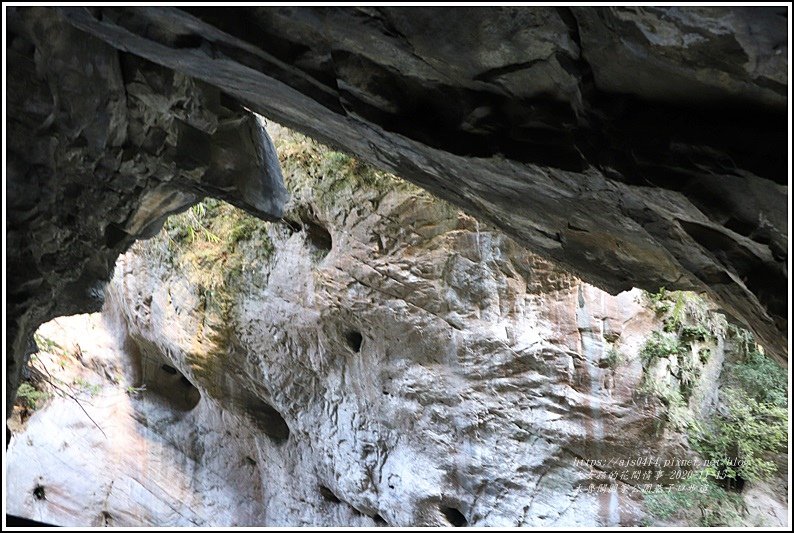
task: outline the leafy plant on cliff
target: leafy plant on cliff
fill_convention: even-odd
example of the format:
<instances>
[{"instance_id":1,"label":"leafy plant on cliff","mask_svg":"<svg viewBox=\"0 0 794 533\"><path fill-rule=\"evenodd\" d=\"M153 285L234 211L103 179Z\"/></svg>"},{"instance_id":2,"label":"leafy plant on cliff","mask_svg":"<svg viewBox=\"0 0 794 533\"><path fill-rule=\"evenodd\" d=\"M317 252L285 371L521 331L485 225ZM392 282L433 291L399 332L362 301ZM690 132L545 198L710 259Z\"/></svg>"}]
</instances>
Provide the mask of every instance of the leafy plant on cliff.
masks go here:
<instances>
[{"instance_id":1,"label":"leafy plant on cliff","mask_svg":"<svg viewBox=\"0 0 794 533\"><path fill-rule=\"evenodd\" d=\"M646 510L653 516L659 519L682 518L703 527L726 526L738 526L741 522L741 499L737 494L728 492L707 479L703 472L692 475L677 485L669 487L660 487L660 491L646 494L644 498ZM693 517L693 512L698 514Z\"/></svg>"},{"instance_id":2,"label":"leafy plant on cliff","mask_svg":"<svg viewBox=\"0 0 794 533\"><path fill-rule=\"evenodd\" d=\"M755 481L765 479L773 475L777 470L774 458L786 449L788 440L787 373L782 367L755 349L750 349L739 362L727 365L725 385L720 394L724 407L711 420L693 425L690 432L690 443L710 464L710 474L730 486L737 486L743 480Z\"/></svg>"},{"instance_id":3,"label":"leafy plant on cliff","mask_svg":"<svg viewBox=\"0 0 794 533\"><path fill-rule=\"evenodd\" d=\"M603 359L603 363L607 368L614 369L621 365L625 360L625 356L616 348L612 345L606 353Z\"/></svg>"},{"instance_id":4,"label":"leafy plant on cliff","mask_svg":"<svg viewBox=\"0 0 794 533\"><path fill-rule=\"evenodd\" d=\"M208 198L180 214L169 217L164 226L164 230L145 249L160 259L177 268L197 289L200 300L206 309L224 315L228 312L234 293L240 286L240 280L246 272L259 272L273 252L273 244L268 233L269 224L219 200Z\"/></svg>"},{"instance_id":5,"label":"leafy plant on cliff","mask_svg":"<svg viewBox=\"0 0 794 533\"><path fill-rule=\"evenodd\" d=\"M788 383L788 378L786 369L769 358L755 348L749 350L743 358L738 362L728 366L728 380L732 386L740 388L756 401L786 408L787 403Z\"/></svg>"},{"instance_id":6,"label":"leafy plant on cliff","mask_svg":"<svg viewBox=\"0 0 794 533\"><path fill-rule=\"evenodd\" d=\"M767 403L760 403L740 390L728 389L722 395L726 408L711 421L693 424L690 431L690 443L708 463L708 473L717 480L721 480L729 487L739 487L743 481L756 481L766 479L775 473L777 468L773 459L774 454L783 452L787 443L788 418L786 409Z\"/></svg>"},{"instance_id":7,"label":"leafy plant on cliff","mask_svg":"<svg viewBox=\"0 0 794 533\"><path fill-rule=\"evenodd\" d=\"M677 338L654 331L640 350L639 355L643 366L647 368L655 360L661 358L679 354L683 349Z\"/></svg>"},{"instance_id":8,"label":"leafy plant on cliff","mask_svg":"<svg viewBox=\"0 0 794 533\"><path fill-rule=\"evenodd\" d=\"M80 392L87 394L92 397L93 397L99 394L101 390L101 385L89 382L85 379L81 377L77 377L73 382L74 387Z\"/></svg>"},{"instance_id":9,"label":"leafy plant on cliff","mask_svg":"<svg viewBox=\"0 0 794 533\"><path fill-rule=\"evenodd\" d=\"M418 195L427 194L417 187L386 172L381 171L348 154L331 149L297 132L283 131L274 137L274 142L284 173L285 183L293 199L290 209L301 203L311 202L324 209L329 209L354 193L360 196L383 196L386 192L398 189L409 190Z\"/></svg>"},{"instance_id":10,"label":"leafy plant on cliff","mask_svg":"<svg viewBox=\"0 0 794 533\"><path fill-rule=\"evenodd\" d=\"M680 330L679 334L682 341L686 342L690 342L694 341L703 342L707 340L711 336L711 332L706 327L701 324L695 325L683 325Z\"/></svg>"},{"instance_id":11,"label":"leafy plant on cliff","mask_svg":"<svg viewBox=\"0 0 794 533\"><path fill-rule=\"evenodd\" d=\"M27 382L22 382L17 391L17 399L31 409L36 409L39 402L45 400L49 397L48 393L39 390L31 384Z\"/></svg>"},{"instance_id":12,"label":"leafy plant on cliff","mask_svg":"<svg viewBox=\"0 0 794 533\"><path fill-rule=\"evenodd\" d=\"M656 292L643 291L643 296L649 307L655 311L657 315L665 315L671 308L672 304L671 299L674 293L667 291L665 287L662 287Z\"/></svg>"}]
</instances>

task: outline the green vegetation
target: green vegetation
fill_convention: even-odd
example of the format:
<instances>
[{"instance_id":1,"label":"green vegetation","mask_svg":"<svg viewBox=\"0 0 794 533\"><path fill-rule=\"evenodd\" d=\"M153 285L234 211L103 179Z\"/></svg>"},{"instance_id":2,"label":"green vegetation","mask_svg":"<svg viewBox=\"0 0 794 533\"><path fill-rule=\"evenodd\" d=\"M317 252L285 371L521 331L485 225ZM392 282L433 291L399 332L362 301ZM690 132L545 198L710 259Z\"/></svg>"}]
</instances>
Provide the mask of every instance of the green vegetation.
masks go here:
<instances>
[{"instance_id":1,"label":"green vegetation","mask_svg":"<svg viewBox=\"0 0 794 533\"><path fill-rule=\"evenodd\" d=\"M693 423L690 430L690 443L709 464L707 471L710 476L732 488L739 486L742 481L756 481L767 479L777 471L774 461L770 459L776 453L784 453L787 443L787 430L788 422L787 409L767 403L759 403L741 390L729 389L722 392L722 399L727 407L727 412L721 413L712 420L704 423Z\"/></svg>"},{"instance_id":2,"label":"green vegetation","mask_svg":"<svg viewBox=\"0 0 794 533\"><path fill-rule=\"evenodd\" d=\"M787 389L788 383L786 370L755 349L750 349L739 361L726 366L726 375L720 397L726 408L709 421L693 424L690 431L690 443L710 464L709 474L719 480L723 480L730 487L742 480L756 481L766 479L776 473L777 468L772 458L786 449L788 420L787 399Z\"/></svg>"},{"instance_id":3,"label":"green vegetation","mask_svg":"<svg viewBox=\"0 0 794 533\"><path fill-rule=\"evenodd\" d=\"M761 353L761 352L754 348L746 352L744 356L739 362L728 365L728 380L731 387L743 389L750 397L758 402L781 407L787 407L788 382L786 369Z\"/></svg>"},{"instance_id":4,"label":"green vegetation","mask_svg":"<svg viewBox=\"0 0 794 533\"><path fill-rule=\"evenodd\" d=\"M622 364L625 360L624 355L620 352L612 345L606 353L604 358L602 359L603 365L613 370Z\"/></svg>"},{"instance_id":5,"label":"green vegetation","mask_svg":"<svg viewBox=\"0 0 794 533\"><path fill-rule=\"evenodd\" d=\"M38 333L34 333L34 340L39 350L54 354L59 354L66 351L58 343Z\"/></svg>"},{"instance_id":6,"label":"green vegetation","mask_svg":"<svg viewBox=\"0 0 794 533\"><path fill-rule=\"evenodd\" d=\"M765 480L777 472L776 460L786 451L788 422L787 403L787 370L765 356L747 331L727 325L723 317L710 312L705 302L692 293L667 292L663 289L656 293L645 293L646 301L664 322L663 332L653 332L639 352L645 371L639 393L656 398L664 405L666 426L678 431L686 431L690 445L701 457L704 467L696 476L660 492L645 495L646 507L651 515L663 520L674 517L687 519L701 526L736 526L742 522L742 501L737 492L745 481ZM707 420L701 420L691 411L688 405L705 366L711 359L718 337L732 336L734 350L726 355L735 360L724 366L721 382L719 407ZM657 363L665 358L669 361L667 374L659 376Z\"/></svg>"},{"instance_id":7,"label":"green vegetation","mask_svg":"<svg viewBox=\"0 0 794 533\"><path fill-rule=\"evenodd\" d=\"M273 253L273 244L268 233L270 225L224 202L208 198L181 214L169 217L159 235L143 249L159 260L167 262L197 287L200 299L205 308L223 315L227 313L233 299L232 294L238 289L245 274L259 272Z\"/></svg>"},{"instance_id":8,"label":"green vegetation","mask_svg":"<svg viewBox=\"0 0 794 533\"><path fill-rule=\"evenodd\" d=\"M663 321L663 332L653 332L639 351L640 359L646 372L639 393L658 397L666 407L668 421L674 421L672 426L677 429L686 429L692 417L688 412L688 403L702 374L704 366L709 360L716 336L724 331L724 319L714 317L705 302L693 293L681 291L668 291L663 288L656 293L644 293L645 300ZM651 369L662 359L669 359L667 383L653 383L661 377L655 377Z\"/></svg>"},{"instance_id":9,"label":"green vegetation","mask_svg":"<svg viewBox=\"0 0 794 533\"><path fill-rule=\"evenodd\" d=\"M145 391L146 390L146 386L144 383L142 386L136 387L132 385L128 385L126 388L126 393L131 396L135 396Z\"/></svg>"},{"instance_id":10,"label":"green vegetation","mask_svg":"<svg viewBox=\"0 0 794 533\"><path fill-rule=\"evenodd\" d=\"M700 324L695 325L684 325L680 328L679 335L682 341L686 342L690 342L694 341L703 342L707 340L711 337L711 334L707 328Z\"/></svg>"},{"instance_id":11,"label":"green vegetation","mask_svg":"<svg viewBox=\"0 0 794 533\"><path fill-rule=\"evenodd\" d=\"M17 391L17 400L27 405L31 409L36 409L40 401L46 400L49 396L49 394L34 387L31 383L23 382L19 387Z\"/></svg>"},{"instance_id":12,"label":"green vegetation","mask_svg":"<svg viewBox=\"0 0 794 533\"><path fill-rule=\"evenodd\" d=\"M653 332L646 342L640 350L639 355L644 367L648 367L657 359L682 353L683 349L677 338L658 332Z\"/></svg>"},{"instance_id":13,"label":"green vegetation","mask_svg":"<svg viewBox=\"0 0 794 533\"><path fill-rule=\"evenodd\" d=\"M670 303L668 300L669 294L665 288L661 287L658 292L654 293L643 291L643 294L649 305L658 315L662 315L666 313L670 310Z\"/></svg>"},{"instance_id":14,"label":"green vegetation","mask_svg":"<svg viewBox=\"0 0 794 533\"><path fill-rule=\"evenodd\" d=\"M326 203L333 203L336 198L341 198L345 189L355 190L363 188L383 192L400 188L419 189L385 172L378 170L347 154L330 149L301 134L294 132L287 132L276 137L274 141L284 173L287 188L294 197L302 198L309 188L315 199L322 200Z\"/></svg>"},{"instance_id":15,"label":"green vegetation","mask_svg":"<svg viewBox=\"0 0 794 533\"><path fill-rule=\"evenodd\" d=\"M356 204L377 203L388 193L394 191L408 192L410 196L424 198L450 217L456 218L457 209L447 203L432 197L429 193L410 183L373 167L349 155L329 148L295 132L285 132L275 136L274 141L284 173L285 183L292 198L284 218L304 220L306 216L312 214L316 217L327 220L351 210L350 200L354 195Z\"/></svg>"},{"instance_id":16,"label":"green vegetation","mask_svg":"<svg viewBox=\"0 0 794 533\"><path fill-rule=\"evenodd\" d=\"M741 498L737 494L729 492L711 482L701 474L693 474L682 482L662 492L645 494L645 505L649 513L658 518L664 520L672 518L691 518L693 513L697 511L699 515L696 520L697 525L705 527L724 526L734 526L741 522L740 510L742 506Z\"/></svg>"},{"instance_id":17,"label":"green vegetation","mask_svg":"<svg viewBox=\"0 0 794 533\"><path fill-rule=\"evenodd\" d=\"M98 395L101 391L101 385L99 384L91 383L84 379L79 377L74 380L73 384L79 391L89 395L89 396L94 397Z\"/></svg>"}]
</instances>

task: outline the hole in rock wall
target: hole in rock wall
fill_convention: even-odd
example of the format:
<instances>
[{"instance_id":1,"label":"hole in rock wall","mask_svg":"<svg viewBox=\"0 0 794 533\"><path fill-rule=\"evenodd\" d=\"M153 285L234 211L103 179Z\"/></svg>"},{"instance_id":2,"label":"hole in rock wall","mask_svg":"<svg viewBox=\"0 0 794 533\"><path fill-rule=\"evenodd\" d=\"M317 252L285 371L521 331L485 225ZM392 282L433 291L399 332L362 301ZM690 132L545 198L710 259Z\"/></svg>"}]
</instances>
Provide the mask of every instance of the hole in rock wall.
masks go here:
<instances>
[{"instance_id":1,"label":"hole in rock wall","mask_svg":"<svg viewBox=\"0 0 794 533\"><path fill-rule=\"evenodd\" d=\"M45 500L46 498L46 492L44 487L40 485L38 485L32 490L33 495L36 500Z\"/></svg>"},{"instance_id":2,"label":"hole in rock wall","mask_svg":"<svg viewBox=\"0 0 794 533\"><path fill-rule=\"evenodd\" d=\"M325 501L333 503L341 503L341 501L328 487L320 485L319 490L320 494Z\"/></svg>"},{"instance_id":3,"label":"hole in rock wall","mask_svg":"<svg viewBox=\"0 0 794 533\"><path fill-rule=\"evenodd\" d=\"M452 507L442 507L440 510L443 515L450 524L451 525L457 527L464 527L468 526L468 522L464 515L457 509Z\"/></svg>"},{"instance_id":4,"label":"hole in rock wall","mask_svg":"<svg viewBox=\"0 0 794 533\"><path fill-rule=\"evenodd\" d=\"M186 412L191 410L197 405L201 398L199 390L176 368L167 362L165 356L161 353L159 348L150 342L136 338L135 342L140 349L140 381L139 386L146 387L143 391L144 397L156 396L163 400L171 407L177 410Z\"/></svg>"},{"instance_id":5,"label":"hole in rock wall","mask_svg":"<svg viewBox=\"0 0 794 533\"><path fill-rule=\"evenodd\" d=\"M719 472L718 484L728 491L736 493L741 493L745 486L746 481L741 475L737 474L735 478L727 477L724 469Z\"/></svg>"},{"instance_id":6,"label":"hole in rock wall","mask_svg":"<svg viewBox=\"0 0 794 533\"><path fill-rule=\"evenodd\" d=\"M242 401L243 407L245 411L253 420L261 431L278 443L284 443L289 437L290 433L290 429L282 415L268 403L252 394L248 393Z\"/></svg>"},{"instance_id":7,"label":"hole in rock wall","mask_svg":"<svg viewBox=\"0 0 794 533\"><path fill-rule=\"evenodd\" d=\"M350 330L345 334L345 338L346 342L351 349L355 352L360 352L363 341L363 337L361 333L354 330Z\"/></svg>"},{"instance_id":8,"label":"hole in rock wall","mask_svg":"<svg viewBox=\"0 0 794 533\"><path fill-rule=\"evenodd\" d=\"M332 250L332 237L329 231L317 221L308 220L304 222L306 229L306 235L308 244L313 248L318 260L322 259Z\"/></svg>"},{"instance_id":9,"label":"hole in rock wall","mask_svg":"<svg viewBox=\"0 0 794 533\"><path fill-rule=\"evenodd\" d=\"M299 221L291 220L293 219L284 218L282 220L285 226L289 229L290 233L298 233L302 231L302 227Z\"/></svg>"},{"instance_id":10,"label":"hole in rock wall","mask_svg":"<svg viewBox=\"0 0 794 533\"><path fill-rule=\"evenodd\" d=\"M375 514L373 517L374 522L379 525L384 525L388 526L388 524L384 518L379 514Z\"/></svg>"},{"instance_id":11,"label":"hole in rock wall","mask_svg":"<svg viewBox=\"0 0 794 533\"><path fill-rule=\"evenodd\" d=\"M102 527L108 527L113 525L113 516L107 511L102 511L98 517L95 526Z\"/></svg>"}]
</instances>

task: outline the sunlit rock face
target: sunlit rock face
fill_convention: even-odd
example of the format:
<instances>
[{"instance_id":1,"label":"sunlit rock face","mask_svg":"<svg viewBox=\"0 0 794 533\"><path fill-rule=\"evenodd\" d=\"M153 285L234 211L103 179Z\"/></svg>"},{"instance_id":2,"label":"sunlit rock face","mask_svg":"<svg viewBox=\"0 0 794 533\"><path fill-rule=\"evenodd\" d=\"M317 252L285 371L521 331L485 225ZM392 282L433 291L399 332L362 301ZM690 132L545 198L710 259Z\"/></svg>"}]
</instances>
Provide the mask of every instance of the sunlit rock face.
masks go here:
<instances>
[{"instance_id":1,"label":"sunlit rock face","mask_svg":"<svg viewBox=\"0 0 794 533\"><path fill-rule=\"evenodd\" d=\"M44 354L40 363L77 388L94 423L69 398L57 398L26 421L9 446L9 512L60 525L436 525L547 526L638 525L646 516L641 498L620 481L601 494L586 490L596 474L581 460L692 457L683 434L664 426L664 408L655 398L638 394L644 371L637 353L651 331L663 326L637 290L612 296L547 263L502 233L422 191L274 126L271 130L284 165L286 183L292 195L282 224L252 222L214 202L169 221L160 236L135 246L118 260L102 317L61 319L64 369ZM720 336L685 409L691 413L712 409L725 345ZM669 366L659 367L659 380L669 379ZM58 331L43 329L40 336L58 338Z\"/></svg>"},{"instance_id":2,"label":"sunlit rock face","mask_svg":"<svg viewBox=\"0 0 794 533\"><path fill-rule=\"evenodd\" d=\"M436 8L130 8L122 7L8 8L8 235L8 394L12 394L37 325L58 315L96 310L115 258L136 238L149 236L164 216L206 195L221 198L264 218L277 217L284 198L248 108L332 144L419 185L501 229L521 243L614 295L635 286L654 291L661 287L706 291L737 321L747 323L773 354L786 358L787 304L787 11L781 7L556 8L552 7Z\"/></svg>"}]
</instances>

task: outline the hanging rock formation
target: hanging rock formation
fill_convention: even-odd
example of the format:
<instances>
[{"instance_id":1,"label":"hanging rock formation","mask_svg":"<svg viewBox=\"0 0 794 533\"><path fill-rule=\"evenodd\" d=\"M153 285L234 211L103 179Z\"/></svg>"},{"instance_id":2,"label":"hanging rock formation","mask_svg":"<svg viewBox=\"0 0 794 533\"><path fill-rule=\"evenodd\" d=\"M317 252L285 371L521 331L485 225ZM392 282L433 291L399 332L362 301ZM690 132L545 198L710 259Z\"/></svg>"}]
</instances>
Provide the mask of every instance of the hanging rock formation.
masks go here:
<instances>
[{"instance_id":1,"label":"hanging rock formation","mask_svg":"<svg viewBox=\"0 0 794 533\"><path fill-rule=\"evenodd\" d=\"M687 420L710 416L719 404L717 389L726 353L732 349L722 321L703 311L697 323L709 329L679 353L649 364L637 354L652 330L662 330L662 321L637 290L612 296L549 264L500 232L415 187L275 128L291 199L285 210L285 223L262 224L213 201L168 221L161 235L136 245L118 261L102 316L64 317L38 331L43 350L33 368L49 368L62 385L76 390L91 420L69 398L56 396L15 430L8 454L9 512L58 525L168 526L297 525L348 526L606 526L660 523L646 512L641 483L676 483L675 469L644 464L628 468L618 461L697 459L672 415ZM747 524L785 525L785 488L761 483L746 487ZM687 387L686 403L667 407L647 385L663 390ZM645 476L610 481L625 470Z\"/></svg>"},{"instance_id":2,"label":"hanging rock formation","mask_svg":"<svg viewBox=\"0 0 794 533\"><path fill-rule=\"evenodd\" d=\"M97 308L101 294L95 289L108 277L114 259L135 237L148 236L161 218L205 195L224 198L265 218L279 215L282 196L276 169L265 166L268 150L243 106L347 151L419 185L496 226L543 256L565 265L587 281L614 293L633 287L705 290L734 319L749 325L771 353L785 359L787 320L787 13L785 8L349 8L8 8L8 151L8 393L12 395L34 328L52 316Z\"/></svg>"},{"instance_id":3,"label":"hanging rock formation","mask_svg":"<svg viewBox=\"0 0 794 533\"><path fill-rule=\"evenodd\" d=\"M56 316L100 310L104 283L108 280L117 256L137 239L155 235L166 218L208 195L222 198L264 219L279 218L286 197L275 153L260 121L216 88L137 57L124 54L66 24L56 10L42 9L8 9L8 161L7 165L8 223L6 246L8 260L7 337L8 398L12 404L23 357L32 349L32 334L40 323Z\"/></svg>"}]
</instances>

